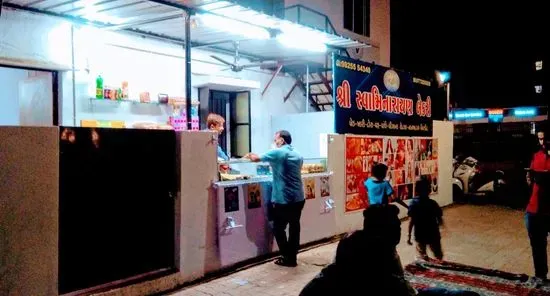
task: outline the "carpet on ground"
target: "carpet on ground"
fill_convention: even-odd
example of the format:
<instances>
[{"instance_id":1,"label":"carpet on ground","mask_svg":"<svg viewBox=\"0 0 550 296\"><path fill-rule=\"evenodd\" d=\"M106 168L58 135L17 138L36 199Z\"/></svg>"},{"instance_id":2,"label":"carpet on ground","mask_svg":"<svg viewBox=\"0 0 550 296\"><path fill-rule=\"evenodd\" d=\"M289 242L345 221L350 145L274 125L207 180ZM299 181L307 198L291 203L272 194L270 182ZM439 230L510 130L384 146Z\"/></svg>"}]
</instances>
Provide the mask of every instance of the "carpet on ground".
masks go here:
<instances>
[{"instance_id":1,"label":"carpet on ground","mask_svg":"<svg viewBox=\"0 0 550 296\"><path fill-rule=\"evenodd\" d=\"M522 274L516 274L464 265L450 262L430 262L418 261L409 265L405 269L407 278L416 289L434 287L455 290L464 290L476 292L481 295L494 296L502 296L506 295L521 296L528 296L550 295L550 284L538 285L529 280L529 276Z\"/></svg>"}]
</instances>

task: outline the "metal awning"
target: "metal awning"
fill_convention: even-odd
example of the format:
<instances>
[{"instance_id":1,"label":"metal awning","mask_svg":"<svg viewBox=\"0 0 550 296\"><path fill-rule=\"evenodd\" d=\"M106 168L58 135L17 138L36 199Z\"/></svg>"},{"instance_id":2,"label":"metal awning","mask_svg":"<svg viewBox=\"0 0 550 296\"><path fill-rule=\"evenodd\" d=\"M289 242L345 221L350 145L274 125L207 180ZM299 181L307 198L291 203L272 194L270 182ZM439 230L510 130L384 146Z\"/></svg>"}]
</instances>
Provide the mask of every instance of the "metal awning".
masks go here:
<instances>
[{"instance_id":1,"label":"metal awning","mask_svg":"<svg viewBox=\"0 0 550 296\"><path fill-rule=\"evenodd\" d=\"M249 25L265 29L272 33L280 31L295 31L315 34L321 38L329 49L342 50L350 48L369 47L370 45L358 41L269 15L238 5L231 1L203 0L184 0L180 1L168 0L4 0L4 6L27 11L65 18L78 23L91 25L109 30L116 30L135 33L183 44L185 40L184 11L196 13L193 17L193 25L191 31L191 44L195 47L201 47L233 53L235 41L239 41L239 48L242 55L260 60L290 58L307 56L311 55L310 51L286 47L280 44L274 37L263 40L248 39L238 34L233 34L222 28L209 27L202 25L200 15L205 14L219 16L234 22L243 22Z\"/></svg>"}]
</instances>

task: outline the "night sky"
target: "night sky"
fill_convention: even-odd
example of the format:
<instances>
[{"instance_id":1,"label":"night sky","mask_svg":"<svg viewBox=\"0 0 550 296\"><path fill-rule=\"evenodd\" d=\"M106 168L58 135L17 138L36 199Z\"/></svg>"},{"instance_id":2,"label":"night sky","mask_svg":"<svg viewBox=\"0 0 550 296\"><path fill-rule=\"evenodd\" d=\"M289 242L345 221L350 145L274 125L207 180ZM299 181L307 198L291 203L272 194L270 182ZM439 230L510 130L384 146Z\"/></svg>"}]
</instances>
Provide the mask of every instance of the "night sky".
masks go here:
<instances>
[{"instance_id":1,"label":"night sky","mask_svg":"<svg viewBox=\"0 0 550 296\"><path fill-rule=\"evenodd\" d=\"M451 92L451 100L457 103L459 107L505 107L548 104L541 95L536 95L534 89L534 79L538 79L534 64L537 58L542 58L548 51L548 44L544 50L543 41L550 41L549 28L550 13L542 8L542 1L510 1L515 5L504 4L504 1L479 1L425 0L391 0L391 61L392 67L426 75L433 75L433 69L443 69L452 71ZM550 67L550 60L546 60L545 66ZM490 6L486 2L496 3Z\"/></svg>"}]
</instances>

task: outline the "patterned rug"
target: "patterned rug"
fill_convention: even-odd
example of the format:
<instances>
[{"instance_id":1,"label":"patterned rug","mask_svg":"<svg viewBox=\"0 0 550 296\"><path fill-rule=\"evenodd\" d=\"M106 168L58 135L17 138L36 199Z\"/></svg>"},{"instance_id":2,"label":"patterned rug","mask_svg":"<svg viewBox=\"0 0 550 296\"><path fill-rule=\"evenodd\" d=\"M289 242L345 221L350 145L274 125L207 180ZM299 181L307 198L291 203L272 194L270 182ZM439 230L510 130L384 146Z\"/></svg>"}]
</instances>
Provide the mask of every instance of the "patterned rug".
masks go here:
<instances>
[{"instance_id":1,"label":"patterned rug","mask_svg":"<svg viewBox=\"0 0 550 296\"><path fill-rule=\"evenodd\" d=\"M449 262L443 262L439 263L419 261L405 267L407 278L416 289L432 287L443 288L454 290L464 290L476 292L481 295L496 296L506 295L521 296L528 296L550 295L550 284L537 284L531 280L529 280L529 276L508 273L496 270L492 270L463 265Z\"/></svg>"}]
</instances>

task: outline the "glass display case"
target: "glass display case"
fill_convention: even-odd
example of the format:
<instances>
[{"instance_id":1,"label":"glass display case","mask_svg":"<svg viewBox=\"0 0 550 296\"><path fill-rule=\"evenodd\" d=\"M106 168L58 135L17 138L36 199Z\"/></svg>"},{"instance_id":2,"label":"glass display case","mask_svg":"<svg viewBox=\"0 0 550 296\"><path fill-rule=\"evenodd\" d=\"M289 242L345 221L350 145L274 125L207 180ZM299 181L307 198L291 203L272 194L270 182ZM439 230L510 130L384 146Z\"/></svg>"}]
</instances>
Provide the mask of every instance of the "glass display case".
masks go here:
<instances>
[{"instance_id":1,"label":"glass display case","mask_svg":"<svg viewBox=\"0 0 550 296\"><path fill-rule=\"evenodd\" d=\"M218 185L226 185L230 183L254 183L271 181L272 173L270 165L264 162L252 162L247 159L233 159L225 162L219 162L219 180ZM326 158L311 158L309 159L304 159L304 163L302 167L302 177L309 177L314 176L317 174L327 174L327 165Z\"/></svg>"}]
</instances>

